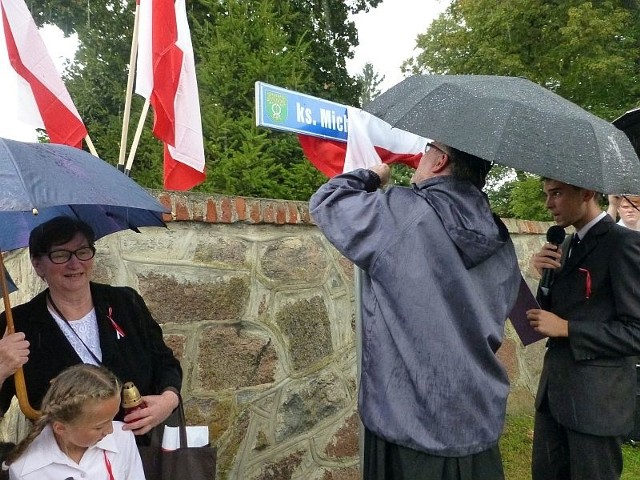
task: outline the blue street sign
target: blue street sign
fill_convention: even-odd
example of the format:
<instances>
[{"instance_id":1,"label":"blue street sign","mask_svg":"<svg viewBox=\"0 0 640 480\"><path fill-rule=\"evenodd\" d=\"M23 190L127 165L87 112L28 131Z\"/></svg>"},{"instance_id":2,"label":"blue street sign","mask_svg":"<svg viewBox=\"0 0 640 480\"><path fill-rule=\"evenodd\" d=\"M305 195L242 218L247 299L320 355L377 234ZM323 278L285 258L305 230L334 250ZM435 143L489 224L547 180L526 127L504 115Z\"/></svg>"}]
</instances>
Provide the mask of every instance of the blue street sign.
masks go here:
<instances>
[{"instance_id":1,"label":"blue street sign","mask_svg":"<svg viewBox=\"0 0 640 480\"><path fill-rule=\"evenodd\" d=\"M271 85L261 82L256 82L255 86L256 102L256 125L278 130L304 134L337 140L346 142L348 129L347 106Z\"/></svg>"}]
</instances>

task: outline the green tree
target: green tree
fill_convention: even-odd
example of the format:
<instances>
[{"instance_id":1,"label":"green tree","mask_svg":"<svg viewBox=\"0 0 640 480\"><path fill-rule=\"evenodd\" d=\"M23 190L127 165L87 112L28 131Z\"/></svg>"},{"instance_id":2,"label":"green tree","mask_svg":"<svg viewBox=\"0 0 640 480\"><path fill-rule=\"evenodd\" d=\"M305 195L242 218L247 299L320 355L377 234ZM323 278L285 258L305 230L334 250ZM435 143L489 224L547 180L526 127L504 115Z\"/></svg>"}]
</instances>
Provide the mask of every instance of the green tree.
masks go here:
<instances>
[{"instance_id":1,"label":"green tree","mask_svg":"<svg viewBox=\"0 0 640 480\"><path fill-rule=\"evenodd\" d=\"M454 0L446 12L433 22L426 33L418 36L417 47L423 51L405 64L405 68L417 72L460 74L482 74L523 76L552 90L595 114L607 119L612 119L636 103L640 92L638 52L640 34L639 11L636 2L617 0L586 1L580 0L547 1L541 0L514 0L507 2L496 0Z\"/></svg>"},{"instance_id":2,"label":"green tree","mask_svg":"<svg viewBox=\"0 0 640 480\"><path fill-rule=\"evenodd\" d=\"M537 0L453 0L448 10L432 23L426 32L418 37L417 46L421 52L404 63L403 70L414 73L460 74L479 74L521 76L540 84L605 119L611 120L638 104L640 96L640 13L638 0L559 0L555 1ZM530 201L541 201L534 194L535 189L530 178L518 176L515 180L503 179L497 192L502 195L499 199L494 191L492 206L508 211L512 216L535 215L540 206L527 205L527 200L521 196L531 193Z\"/></svg>"},{"instance_id":3,"label":"green tree","mask_svg":"<svg viewBox=\"0 0 640 480\"><path fill-rule=\"evenodd\" d=\"M357 105L361 86L346 70L346 59L353 57L353 47L357 46L357 33L349 15L374 7L382 0L195 0L187 5L198 76L208 181L195 190L267 197L305 199L326 179L304 159L295 136L256 128L254 117L254 83L258 80L350 105ZM34 0L29 4L38 23L55 23L67 33L77 32L80 43L75 63L69 71L67 85L101 156L112 163L117 162L135 2L126 3L98 0L87 2L71 0L63 5L51 0ZM144 186L161 187L162 145L150 134L153 115L149 114L131 175ZM129 133L132 139L143 101L134 95Z\"/></svg>"},{"instance_id":4,"label":"green tree","mask_svg":"<svg viewBox=\"0 0 640 480\"><path fill-rule=\"evenodd\" d=\"M368 62L364 66L361 74L356 76L361 88L360 101L359 103L361 107L364 107L378 96L381 92L379 87L385 78L383 74L381 78L378 73L374 71L373 64Z\"/></svg>"}]
</instances>

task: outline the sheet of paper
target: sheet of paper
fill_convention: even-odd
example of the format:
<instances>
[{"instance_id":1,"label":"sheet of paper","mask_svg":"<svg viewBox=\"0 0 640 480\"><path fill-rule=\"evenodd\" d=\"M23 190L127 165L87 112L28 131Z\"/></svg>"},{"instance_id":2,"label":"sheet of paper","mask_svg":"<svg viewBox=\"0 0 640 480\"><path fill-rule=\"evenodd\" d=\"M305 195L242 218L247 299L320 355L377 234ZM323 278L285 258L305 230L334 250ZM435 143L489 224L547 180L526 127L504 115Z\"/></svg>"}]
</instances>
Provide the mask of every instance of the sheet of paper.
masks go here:
<instances>
[{"instance_id":1,"label":"sheet of paper","mask_svg":"<svg viewBox=\"0 0 640 480\"><path fill-rule=\"evenodd\" d=\"M187 426L186 429L188 447L200 447L205 446L209 443L208 426ZM162 443L162 450L175 450L180 448L179 427L175 427L165 426Z\"/></svg>"},{"instance_id":2,"label":"sheet of paper","mask_svg":"<svg viewBox=\"0 0 640 480\"><path fill-rule=\"evenodd\" d=\"M535 297L529 288L525 280L521 276L521 282L517 299L515 304L509 316L509 318L524 346L525 346L547 337L535 331L530 325L526 315L527 310L540 308L540 307Z\"/></svg>"}]
</instances>

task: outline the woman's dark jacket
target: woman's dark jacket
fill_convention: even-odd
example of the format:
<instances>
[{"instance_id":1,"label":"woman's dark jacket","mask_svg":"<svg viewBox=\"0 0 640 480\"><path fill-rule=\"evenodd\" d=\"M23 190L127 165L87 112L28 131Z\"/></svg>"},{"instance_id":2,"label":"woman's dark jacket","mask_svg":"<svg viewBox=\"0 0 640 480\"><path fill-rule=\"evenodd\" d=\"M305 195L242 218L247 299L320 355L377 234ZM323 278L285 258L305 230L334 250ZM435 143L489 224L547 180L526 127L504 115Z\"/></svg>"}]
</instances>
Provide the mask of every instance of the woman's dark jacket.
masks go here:
<instances>
[{"instance_id":1,"label":"woman's dark jacket","mask_svg":"<svg viewBox=\"0 0 640 480\"><path fill-rule=\"evenodd\" d=\"M179 361L173 356L173 352L164 342L161 328L153 318L142 298L135 290L129 287L115 287L91 282L90 287L96 313L102 353L102 364L116 374L122 382L132 381L143 395L160 394L168 388L180 391L182 379L182 371ZM28 302L12 309L15 330L24 332L30 344L29 361L23 366L29 401L33 408L38 410L51 380L68 366L83 363L47 309L46 298L48 288ZM15 392L14 377L10 376L0 388L0 412L6 411ZM109 318L108 314L126 335L119 339L115 327ZM6 326L5 312L0 315L0 331L4 331Z\"/></svg>"}]
</instances>

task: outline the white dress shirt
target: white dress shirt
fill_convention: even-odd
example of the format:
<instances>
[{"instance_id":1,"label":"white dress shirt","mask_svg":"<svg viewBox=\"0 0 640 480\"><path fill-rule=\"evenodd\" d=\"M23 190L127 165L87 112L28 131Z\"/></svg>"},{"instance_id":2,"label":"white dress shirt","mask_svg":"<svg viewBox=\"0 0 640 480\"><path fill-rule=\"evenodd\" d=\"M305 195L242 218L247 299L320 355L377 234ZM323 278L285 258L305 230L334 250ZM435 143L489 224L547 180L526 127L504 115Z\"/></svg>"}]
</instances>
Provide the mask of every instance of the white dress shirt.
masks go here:
<instances>
[{"instance_id":1,"label":"white dress shirt","mask_svg":"<svg viewBox=\"0 0 640 480\"><path fill-rule=\"evenodd\" d=\"M107 436L95 445L86 450L79 464L74 461L61 451L56 441L50 425L48 425L17 460L9 466L9 472L10 480L65 480L71 478L75 480L110 480L104 457L104 451L110 462L114 480L146 480L133 432L122 430L123 422L113 421L113 433Z\"/></svg>"}]
</instances>

